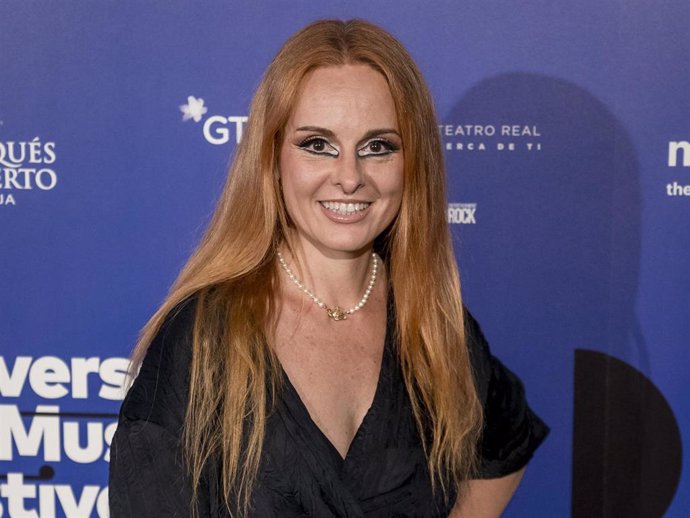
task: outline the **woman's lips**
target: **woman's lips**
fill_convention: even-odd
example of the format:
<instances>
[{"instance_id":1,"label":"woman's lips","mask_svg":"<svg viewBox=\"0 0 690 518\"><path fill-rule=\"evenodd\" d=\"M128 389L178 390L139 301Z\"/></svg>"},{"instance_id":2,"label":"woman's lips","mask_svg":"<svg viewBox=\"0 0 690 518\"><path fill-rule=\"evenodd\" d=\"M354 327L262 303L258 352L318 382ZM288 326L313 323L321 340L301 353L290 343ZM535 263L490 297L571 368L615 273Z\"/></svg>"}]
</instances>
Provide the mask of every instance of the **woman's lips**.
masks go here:
<instances>
[{"instance_id":1,"label":"woman's lips","mask_svg":"<svg viewBox=\"0 0 690 518\"><path fill-rule=\"evenodd\" d=\"M359 221L365 217L371 204L370 202L349 202L327 201L321 201L319 203L326 216L331 220L342 223L353 223Z\"/></svg>"}]
</instances>

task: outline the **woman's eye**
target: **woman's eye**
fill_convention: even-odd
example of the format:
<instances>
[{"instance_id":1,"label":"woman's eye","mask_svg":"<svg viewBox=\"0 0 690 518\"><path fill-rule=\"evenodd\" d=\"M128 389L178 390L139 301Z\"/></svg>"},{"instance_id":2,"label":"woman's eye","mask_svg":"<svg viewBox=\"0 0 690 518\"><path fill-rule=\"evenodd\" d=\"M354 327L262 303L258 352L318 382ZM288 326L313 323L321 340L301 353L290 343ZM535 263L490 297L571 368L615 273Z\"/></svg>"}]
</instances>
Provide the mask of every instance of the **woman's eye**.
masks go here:
<instances>
[{"instance_id":1,"label":"woman's eye","mask_svg":"<svg viewBox=\"0 0 690 518\"><path fill-rule=\"evenodd\" d=\"M360 157L367 156L377 156L386 155L391 153L399 148L389 141L380 139L376 139L368 142L362 147L358 150L358 154Z\"/></svg>"},{"instance_id":2,"label":"woman's eye","mask_svg":"<svg viewBox=\"0 0 690 518\"><path fill-rule=\"evenodd\" d=\"M323 154L331 156L338 156L338 151L330 144L326 140L322 138L317 137L307 139L298 144L298 147L308 152L315 154L321 155Z\"/></svg>"}]
</instances>

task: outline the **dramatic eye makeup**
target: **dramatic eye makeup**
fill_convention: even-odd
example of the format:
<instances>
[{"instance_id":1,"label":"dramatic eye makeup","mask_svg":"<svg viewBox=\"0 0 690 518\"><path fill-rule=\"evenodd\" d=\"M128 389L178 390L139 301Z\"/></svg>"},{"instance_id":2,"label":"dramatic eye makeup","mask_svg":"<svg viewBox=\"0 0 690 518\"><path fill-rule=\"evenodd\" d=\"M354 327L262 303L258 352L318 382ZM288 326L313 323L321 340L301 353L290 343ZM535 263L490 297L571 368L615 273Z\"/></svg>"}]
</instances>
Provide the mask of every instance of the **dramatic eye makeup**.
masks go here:
<instances>
[{"instance_id":1,"label":"dramatic eye makeup","mask_svg":"<svg viewBox=\"0 0 690 518\"><path fill-rule=\"evenodd\" d=\"M388 139L381 137L377 137L368 141L357 149L357 153L359 157L378 156L384 156L400 150L400 146Z\"/></svg>"},{"instance_id":2,"label":"dramatic eye makeup","mask_svg":"<svg viewBox=\"0 0 690 518\"><path fill-rule=\"evenodd\" d=\"M310 136L298 142L297 147L312 154L319 155L326 155L334 157L339 156L339 151L324 138L320 136Z\"/></svg>"},{"instance_id":3,"label":"dramatic eye makeup","mask_svg":"<svg viewBox=\"0 0 690 518\"><path fill-rule=\"evenodd\" d=\"M357 146L356 153L359 158L378 157L383 157L399 151L402 147L399 134L396 129L375 129L367 132ZM338 158L341 150L331 143L335 138L334 133L328 129L311 126L297 128L296 132L308 132L309 134L295 143L296 147L311 154Z\"/></svg>"}]
</instances>

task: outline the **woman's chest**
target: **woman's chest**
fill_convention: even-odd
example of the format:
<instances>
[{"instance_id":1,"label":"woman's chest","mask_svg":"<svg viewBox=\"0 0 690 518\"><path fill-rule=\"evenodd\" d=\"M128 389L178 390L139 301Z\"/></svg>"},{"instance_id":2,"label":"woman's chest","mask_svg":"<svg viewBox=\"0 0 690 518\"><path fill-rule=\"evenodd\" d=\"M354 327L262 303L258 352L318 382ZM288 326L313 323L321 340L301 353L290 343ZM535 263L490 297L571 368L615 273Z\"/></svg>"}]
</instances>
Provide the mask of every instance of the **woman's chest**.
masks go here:
<instances>
[{"instance_id":1,"label":"woman's chest","mask_svg":"<svg viewBox=\"0 0 690 518\"><path fill-rule=\"evenodd\" d=\"M371 517L396 516L445 517L450 507L439 494L434 495L431 488L426 462L414 419L401 378L392 369L392 359L386 350L381 374L382 378L374 400L349 448L344 459L310 418L293 387L286 385L275 409L268 420L258 484L254 497L256 516Z\"/></svg>"},{"instance_id":2,"label":"woman's chest","mask_svg":"<svg viewBox=\"0 0 690 518\"><path fill-rule=\"evenodd\" d=\"M277 335L275 350L285 375L302 403L306 408L311 419L344 457L375 396L379 380L386 336L385 324L365 326L325 325L321 326L304 323L296 330L278 329L283 332Z\"/></svg>"}]
</instances>

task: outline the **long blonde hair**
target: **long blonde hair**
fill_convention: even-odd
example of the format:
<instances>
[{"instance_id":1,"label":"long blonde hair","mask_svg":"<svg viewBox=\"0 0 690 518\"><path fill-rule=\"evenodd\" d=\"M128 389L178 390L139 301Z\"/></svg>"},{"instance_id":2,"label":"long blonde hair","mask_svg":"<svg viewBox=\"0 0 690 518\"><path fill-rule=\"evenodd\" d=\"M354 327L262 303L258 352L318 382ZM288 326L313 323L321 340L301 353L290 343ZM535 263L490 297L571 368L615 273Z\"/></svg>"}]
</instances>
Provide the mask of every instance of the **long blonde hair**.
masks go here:
<instances>
[{"instance_id":1,"label":"long blonde hair","mask_svg":"<svg viewBox=\"0 0 690 518\"><path fill-rule=\"evenodd\" d=\"M191 294L197 294L189 398L183 433L183 445L195 493L205 465L213 458L219 461L226 507L234 516L247 514L261 456L266 421L279 387L279 364L269 344L270 316L276 311L274 294L279 281L275 264L275 252L289 225L278 182L278 154L284 129L306 74L315 68L348 64L367 64L385 76L394 99L405 155L403 200L396 220L376 244L388 268L397 321L396 337L403 375L426 456L433 486L447 490L449 483L459 491L476 466L476 450L482 419L465 340L459 278L446 221L445 175L439 135L431 96L418 68L402 45L383 29L362 20L339 21L330 20L313 23L291 37L270 64L252 102L247 127L232 164L221 198L201 243L180 274L163 304L143 329L134 354L134 364L139 366L151 341L172 309Z\"/></svg>"}]
</instances>

